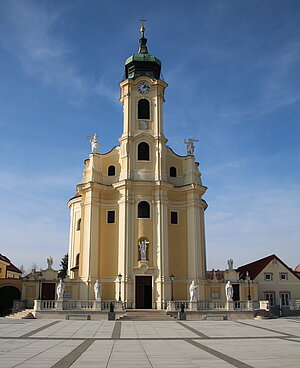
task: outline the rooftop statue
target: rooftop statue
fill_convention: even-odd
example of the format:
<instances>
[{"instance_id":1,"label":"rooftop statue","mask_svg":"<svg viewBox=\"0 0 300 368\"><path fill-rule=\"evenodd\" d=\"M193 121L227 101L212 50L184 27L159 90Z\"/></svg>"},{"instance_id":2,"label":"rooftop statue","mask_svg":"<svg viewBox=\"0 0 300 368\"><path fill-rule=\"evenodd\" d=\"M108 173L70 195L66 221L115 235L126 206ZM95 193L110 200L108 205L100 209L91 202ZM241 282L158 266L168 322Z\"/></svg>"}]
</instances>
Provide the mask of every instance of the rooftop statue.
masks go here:
<instances>
[{"instance_id":1,"label":"rooftop statue","mask_svg":"<svg viewBox=\"0 0 300 368\"><path fill-rule=\"evenodd\" d=\"M187 139L189 140L184 140L184 142L187 146L187 155L193 155L194 153L195 145L194 147L194 142L199 142L199 140L192 138Z\"/></svg>"}]
</instances>

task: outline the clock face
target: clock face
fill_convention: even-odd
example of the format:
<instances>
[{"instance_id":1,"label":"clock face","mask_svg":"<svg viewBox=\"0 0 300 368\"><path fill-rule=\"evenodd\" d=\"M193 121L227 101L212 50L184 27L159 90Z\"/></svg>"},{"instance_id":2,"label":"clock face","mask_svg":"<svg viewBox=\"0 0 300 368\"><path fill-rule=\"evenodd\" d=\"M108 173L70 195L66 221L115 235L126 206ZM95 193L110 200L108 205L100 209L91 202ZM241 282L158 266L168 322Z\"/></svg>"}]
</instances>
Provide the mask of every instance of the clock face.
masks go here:
<instances>
[{"instance_id":1,"label":"clock face","mask_svg":"<svg viewBox=\"0 0 300 368\"><path fill-rule=\"evenodd\" d=\"M137 86L138 91L142 94L145 94L149 92L150 90L150 85L146 82L140 82Z\"/></svg>"}]
</instances>

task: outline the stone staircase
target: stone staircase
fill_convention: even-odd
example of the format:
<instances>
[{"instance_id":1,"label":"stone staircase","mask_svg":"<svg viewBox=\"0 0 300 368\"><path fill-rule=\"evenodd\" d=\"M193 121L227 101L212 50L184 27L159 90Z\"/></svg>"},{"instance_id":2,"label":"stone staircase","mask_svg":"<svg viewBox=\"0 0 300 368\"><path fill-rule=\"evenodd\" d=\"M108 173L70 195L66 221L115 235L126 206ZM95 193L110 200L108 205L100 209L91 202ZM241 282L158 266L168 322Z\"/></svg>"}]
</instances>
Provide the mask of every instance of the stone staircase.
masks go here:
<instances>
[{"instance_id":1,"label":"stone staircase","mask_svg":"<svg viewBox=\"0 0 300 368\"><path fill-rule=\"evenodd\" d=\"M34 315L33 314L34 309L25 309L25 310L14 313L7 316L6 317L6 318L17 319L35 319Z\"/></svg>"},{"instance_id":2,"label":"stone staircase","mask_svg":"<svg viewBox=\"0 0 300 368\"><path fill-rule=\"evenodd\" d=\"M174 321L175 317L168 315L166 311L162 310L140 309L135 309L129 310L127 309L123 316L118 319L121 321Z\"/></svg>"}]
</instances>

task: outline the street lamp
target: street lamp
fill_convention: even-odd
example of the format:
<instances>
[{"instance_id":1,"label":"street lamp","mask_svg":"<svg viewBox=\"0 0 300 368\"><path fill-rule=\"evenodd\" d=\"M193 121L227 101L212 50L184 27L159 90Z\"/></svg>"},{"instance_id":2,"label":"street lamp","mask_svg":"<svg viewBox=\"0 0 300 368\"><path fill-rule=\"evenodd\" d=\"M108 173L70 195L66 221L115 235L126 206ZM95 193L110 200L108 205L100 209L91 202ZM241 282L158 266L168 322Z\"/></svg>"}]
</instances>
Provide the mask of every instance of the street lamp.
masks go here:
<instances>
[{"instance_id":1,"label":"street lamp","mask_svg":"<svg viewBox=\"0 0 300 368\"><path fill-rule=\"evenodd\" d=\"M246 278L248 286L248 298L249 302L251 300L250 285L250 278L249 273L250 272L246 271Z\"/></svg>"},{"instance_id":2,"label":"street lamp","mask_svg":"<svg viewBox=\"0 0 300 368\"><path fill-rule=\"evenodd\" d=\"M119 297L118 301L121 302L121 285L122 275L120 272L117 277L118 277L119 283Z\"/></svg>"},{"instance_id":3,"label":"street lamp","mask_svg":"<svg viewBox=\"0 0 300 368\"><path fill-rule=\"evenodd\" d=\"M173 273L172 272L170 276L171 282L171 301L174 301L173 284L174 282L174 277L175 277Z\"/></svg>"}]
</instances>

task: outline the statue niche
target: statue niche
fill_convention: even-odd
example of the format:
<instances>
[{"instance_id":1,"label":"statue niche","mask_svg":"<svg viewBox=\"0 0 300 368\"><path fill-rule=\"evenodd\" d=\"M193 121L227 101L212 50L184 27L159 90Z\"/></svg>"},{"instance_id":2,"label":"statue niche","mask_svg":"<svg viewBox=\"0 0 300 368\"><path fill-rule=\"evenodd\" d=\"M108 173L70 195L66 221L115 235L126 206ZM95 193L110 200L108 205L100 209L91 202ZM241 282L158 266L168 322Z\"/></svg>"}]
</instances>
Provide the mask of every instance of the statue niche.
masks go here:
<instances>
[{"instance_id":1,"label":"statue niche","mask_svg":"<svg viewBox=\"0 0 300 368\"><path fill-rule=\"evenodd\" d=\"M149 241L145 240L147 239L143 239L138 242L138 253L139 255L138 260L141 261L148 261L148 249Z\"/></svg>"}]
</instances>

